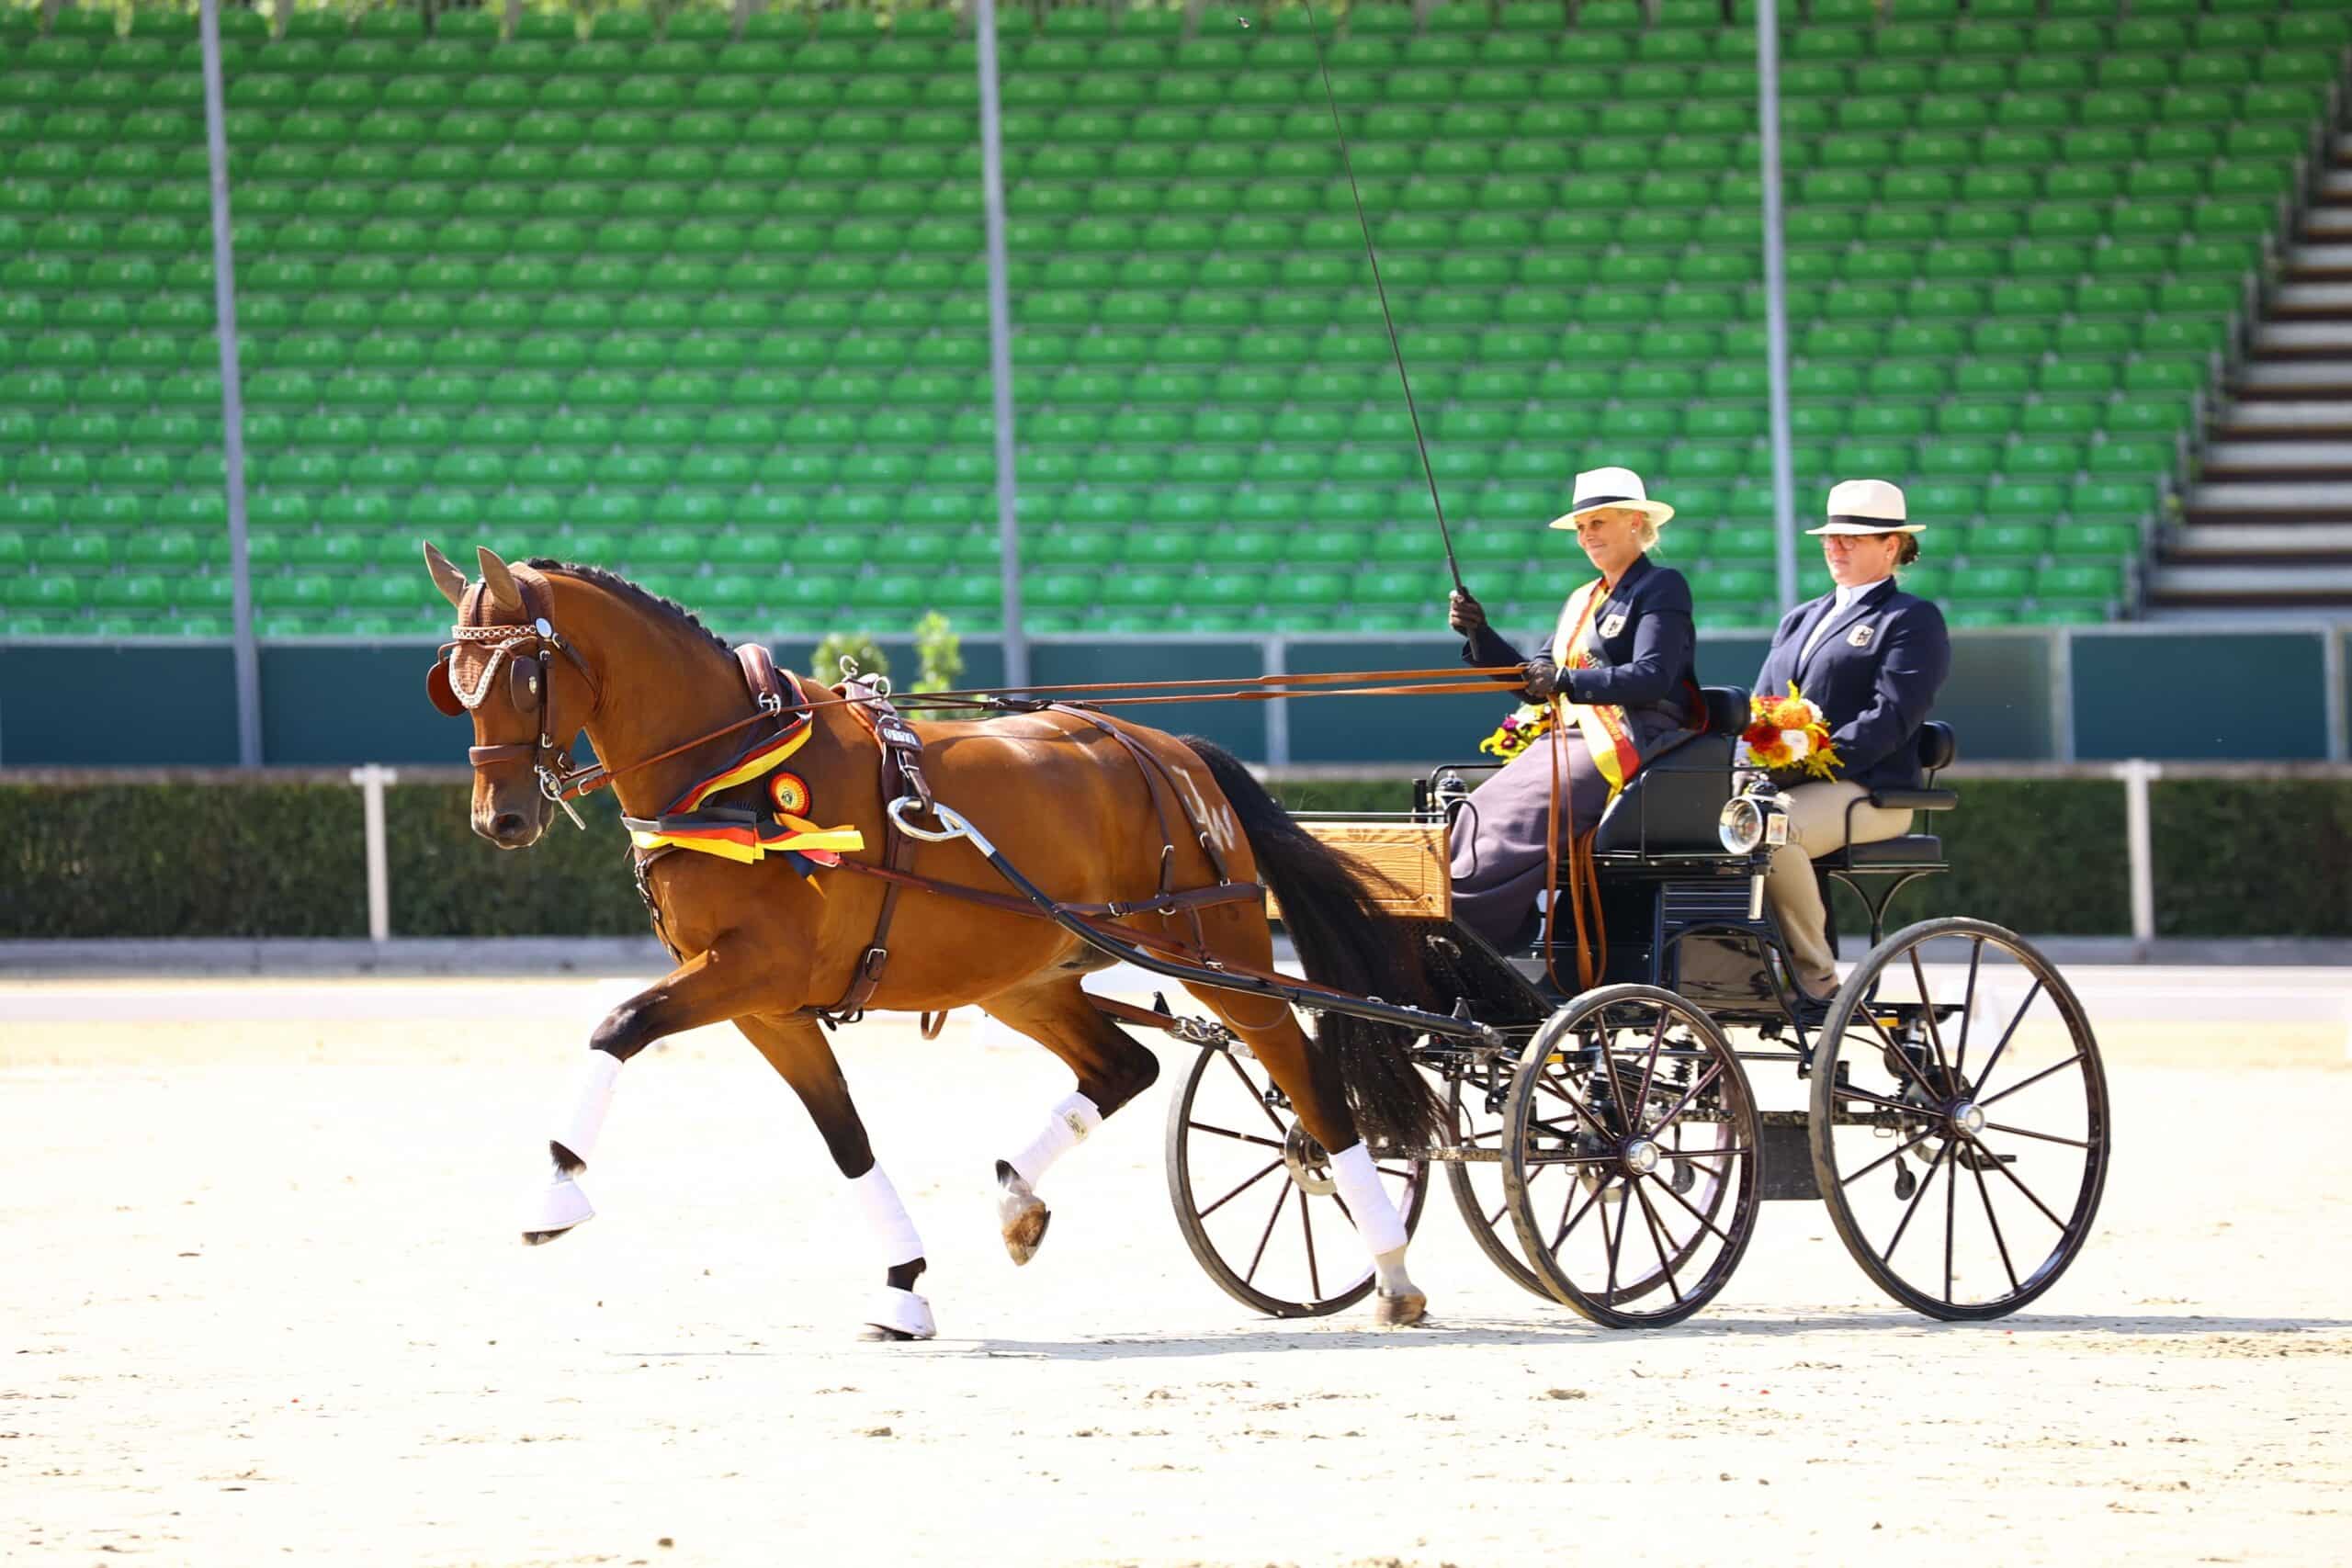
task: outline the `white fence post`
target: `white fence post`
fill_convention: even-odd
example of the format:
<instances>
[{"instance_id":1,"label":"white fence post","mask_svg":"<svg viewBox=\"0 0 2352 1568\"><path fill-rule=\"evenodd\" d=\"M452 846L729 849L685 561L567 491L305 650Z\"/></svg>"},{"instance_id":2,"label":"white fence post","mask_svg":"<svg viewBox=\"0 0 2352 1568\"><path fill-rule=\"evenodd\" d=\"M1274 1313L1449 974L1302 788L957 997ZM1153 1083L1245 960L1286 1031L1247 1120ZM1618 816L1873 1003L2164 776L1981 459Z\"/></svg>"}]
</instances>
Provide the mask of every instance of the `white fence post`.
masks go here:
<instances>
[{"instance_id":1,"label":"white fence post","mask_svg":"<svg viewBox=\"0 0 2352 1568\"><path fill-rule=\"evenodd\" d=\"M2135 958L2146 959L2155 936L2152 837L2149 802L2150 784L2163 773L2160 764L2135 758L2117 765L2116 775L2124 784L2132 924Z\"/></svg>"},{"instance_id":2,"label":"white fence post","mask_svg":"<svg viewBox=\"0 0 2352 1568\"><path fill-rule=\"evenodd\" d=\"M351 770L351 781L362 788L369 939L379 944L389 940L389 873L384 807L384 787L397 781L397 771L374 763Z\"/></svg>"}]
</instances>

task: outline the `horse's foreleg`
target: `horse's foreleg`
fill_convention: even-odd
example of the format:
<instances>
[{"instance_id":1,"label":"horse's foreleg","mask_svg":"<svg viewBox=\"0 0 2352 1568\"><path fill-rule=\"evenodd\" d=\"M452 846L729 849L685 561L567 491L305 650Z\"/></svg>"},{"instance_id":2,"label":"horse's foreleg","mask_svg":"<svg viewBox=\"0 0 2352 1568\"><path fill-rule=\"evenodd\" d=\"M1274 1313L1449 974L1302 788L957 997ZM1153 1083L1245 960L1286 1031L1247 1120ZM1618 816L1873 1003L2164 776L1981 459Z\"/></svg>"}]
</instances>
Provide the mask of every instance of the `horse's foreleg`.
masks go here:
<instances>
[{"instance_id":1,"label":"horse's foreleg","mask_svg":"<svg viewBox=\"0 0 2352 1568\"><path fill-rule=\"evenodd\" d=\"M530 1199L523 1225L523 1238L527 1245L540 1245L592 1218L594 1212L577 1179L581 1170L594 1156L623 1065L654 1040L757 1010L773 990L775 976L767 969L715 948L691 958L660 981L614 1009L595 1029L579 1089L567 1110L560 1111L548 1144L553 1167L549 1181Z\"/></svg>"},{"instance_id":2,"label":"horse's foreleg","mask_svg":"<svg viewBox=\"0 0 2352 1568\"><path fill-rule=\"evenodd\" d=\"M936 1330L928 1302L912 1289L926 1267L923 1245L891 1182L874 1157L867 1136L831 1046L816 1021L793 1015L737 1019L736 1024L801 1100L849 1186L852 1203L872 1237L886 1280L867 1307L863 1338L901 1340L933 1337Z\"/></svg>"},{"instance_id":3,"label":"horse's foreleg","mask_svg":"<svg viewBox=\"0 0 2352 1568\"><path fill-rule=\"evenodd\" d=\"M1155 1083L1159 1066L1155 1055L1112 1022L1087 999L1075 975L989 999L981 1005L989 1015L1040 1043L1072 1068L1079 1089L1054 1106L1042 1127L1026 1143L996 1163L1001 1230L1009 1253L1017 1265L1034 1258L1050 1221L1050 1213L1035 1190L1050 1166L1088 1136L1105 1119Z\"/></svg>"},{"instance_id":4,"label":"horse's foreleg","mask_svg":"<svg viewBox=\"0 0 2352 1568\"><path fill-rule=\"evenodd\" d=\"M1337 1196L1367 1248L1376 1276L1375 1318L1384 1325L1405 1325L1420 1321L1428 1302L1406 1271L1408 1235L1403 1220L1382 1186L1373 1157L1358 1134L1335 1064L1317 1051L1287 1007L1266 998L1246 996L1204 986L1187 986L1189 991L1245 1041L1293 1106L1308 1133L1325 1147Z\"/></svg>"}]
</instances>

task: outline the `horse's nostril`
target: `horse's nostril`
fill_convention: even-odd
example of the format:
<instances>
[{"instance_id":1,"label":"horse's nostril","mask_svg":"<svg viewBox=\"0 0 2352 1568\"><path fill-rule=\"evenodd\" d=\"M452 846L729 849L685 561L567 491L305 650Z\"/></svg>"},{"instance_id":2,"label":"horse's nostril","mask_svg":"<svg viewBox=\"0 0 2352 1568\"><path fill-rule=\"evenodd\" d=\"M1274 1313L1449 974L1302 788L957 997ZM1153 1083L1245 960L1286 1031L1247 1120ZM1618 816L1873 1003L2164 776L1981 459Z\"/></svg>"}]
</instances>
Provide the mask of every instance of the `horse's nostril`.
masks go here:
<instances>
[{"instance_id":1,"label":"horse's nostril","mask_svg":"<svg viewBox=\"0 0 2352 1568\"><path fill-rule=\"evenodd\" d=\"M501 842L512 842L520 840L527 830L525 818L517 813L503 812L494 817L491 825L491 836Z\"/></svg>"}]
</instances>

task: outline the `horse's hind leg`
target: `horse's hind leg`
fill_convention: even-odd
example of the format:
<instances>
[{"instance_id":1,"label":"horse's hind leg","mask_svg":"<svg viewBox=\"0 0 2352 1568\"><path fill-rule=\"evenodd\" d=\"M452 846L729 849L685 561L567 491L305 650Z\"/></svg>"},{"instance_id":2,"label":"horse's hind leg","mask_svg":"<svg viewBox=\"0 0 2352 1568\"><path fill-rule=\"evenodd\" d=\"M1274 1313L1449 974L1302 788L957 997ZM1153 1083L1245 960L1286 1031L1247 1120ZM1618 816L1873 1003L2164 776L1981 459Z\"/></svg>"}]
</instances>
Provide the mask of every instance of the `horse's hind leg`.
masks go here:
<instances>
[{"instance_id":1,"label":"horse's hind leg","mask_svg":"<svg viewBox=\"0 0 2352 1568\"><path fill-rule=\"evenodd\" d=\"M1275 999L1188 983L1186 988L1240 1037L1289 1100L1306 1131L1329 1152L1330 1171L1345 1211L1369 1252L1376 1277L1375 1318L1381 1325L1403 1326L1419 1322L1426 1313L1427 1300L1405 1269L1408 1235L1403 1220L1380 1184L1377 1168L1356 1127L1335 1062L1316 1048L1287 1005ZM1269 965L1264 956L1223 954L1262 968Z\"/></svg>"},{"instance_id":2,"label":"horse's hind leg","mask_svg":"<svg viewBox=\"0 0 2352 1568\"><path fill-rule=\"evenodd\" d=\"M1034 1190L1047 1168L1108 1117L1156 1082L1159 1066L1155 1055L1115 1025L1087 999L1077 975L1057 974L1039 983L991 998L980 1005L990 1016L1043 1044L1073 1069L1079 1089L1054 1107L1043 1127L1022 1147L996 1165L1001 1229L1009 1253L1017 1265L1030 1261L1042 1242L1051 1213Z\"/></svg>"},{"instance_id":3,"label":"horse's hind leg","mask_svg":"<svg viewBox=\"0 0 2352 1568\"><path fill-rule=\"evenodd\" d=\"M848 1179L854 1204L874 1237L886 1281L868 1304L862 1338L892 1340L928 1339L936 1333L928 1301L912 1289L927 1266L919 1235L890 1182L876 1161L831 1047L815 1020L787 1015L736 1019L736 1025L800 1098L842 1175Z\"/></svg>"}]
</instances>

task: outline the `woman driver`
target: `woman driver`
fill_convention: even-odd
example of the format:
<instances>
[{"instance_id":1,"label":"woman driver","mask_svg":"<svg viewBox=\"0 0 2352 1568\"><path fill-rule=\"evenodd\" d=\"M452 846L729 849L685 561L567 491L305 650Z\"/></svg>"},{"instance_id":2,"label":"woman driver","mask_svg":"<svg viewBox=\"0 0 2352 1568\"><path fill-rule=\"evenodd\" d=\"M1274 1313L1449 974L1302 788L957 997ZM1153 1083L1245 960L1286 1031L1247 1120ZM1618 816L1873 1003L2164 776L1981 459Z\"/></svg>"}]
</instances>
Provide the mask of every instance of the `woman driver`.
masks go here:
<instances>
[{"instance_id":1,"label":"woman driver","mask_svg":"<svg viewBox=\"0 0 2352 1568\"><path fill-rule=\"evenodd\" d=\"M1478 601L1458 589L1450 602L1449 626L1466 638L1463 657L1473 666L1526 665L1523 692L1531 702L1566 699L1560 846L1595 825L1611 798L1648 756L1703 724L1693 665L1692 600L1682 574L1653 564L1645 554L1674 509L1646 498L1641 479L1627 468L1603 468L1577 475L1572 509L1550 526L1572 530L1600 578L1569 595L1545 653L1528 660L1493 631ZM1512 942L1545 883L1554 778L1553 740L1541 738L1473 792L1456 819L1451 868L1454 917L1498 946Z\"/></svg>"},{"instance_id":2,"label":"woman driver","mask_svg":"<svg viewBox=\"0 0 2352 1568\"><path fill-rule=\"evenodd\" d=\"M1851 842L1871 842L1900 836L1910 829L1912 812L1878 809L1863 800L1872 790L1919 788L1916 738L1950 669L1950 644L1943 618L1934 604L1899 591L1894 573L1917 558L1920 525L1908 523L1902 491L1884 480L1857 479L1839 483L1829 493L1825 525L1809 532L1821 538L1835 592L1792 610L1781 623L1756 681L1758 692L1785 693L1791 682L1823 712L1838 760L1835 778L1784 787L1790 840L1773 852L1766 890L1804 991L1819 1000L1838 986L1827 939L1826 916L1811 859L1847 845L1850 813Z\"/></svg>"}]
</instances>

